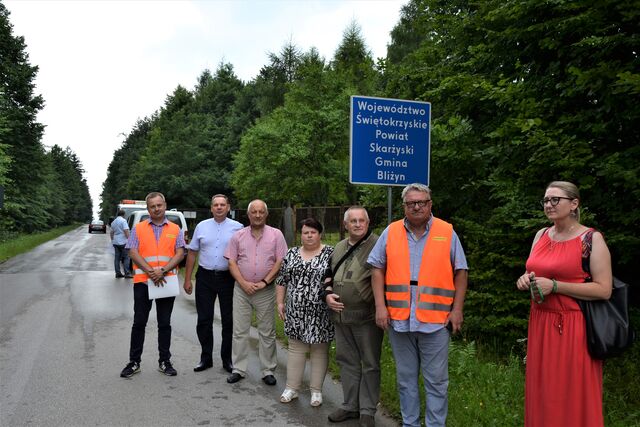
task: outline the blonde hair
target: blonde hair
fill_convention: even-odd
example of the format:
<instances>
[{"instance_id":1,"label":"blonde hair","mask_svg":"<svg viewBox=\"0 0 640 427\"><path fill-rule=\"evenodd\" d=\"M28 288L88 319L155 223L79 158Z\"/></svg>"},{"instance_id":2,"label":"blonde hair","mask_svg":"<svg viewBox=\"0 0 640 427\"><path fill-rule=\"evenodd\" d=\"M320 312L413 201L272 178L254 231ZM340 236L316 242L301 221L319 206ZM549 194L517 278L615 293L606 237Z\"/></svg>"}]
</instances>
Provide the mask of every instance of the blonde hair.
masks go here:
<instances>
[{"instance_id":1,"label":"blonde hair","mask_svg":"<svg viewBox=\"0 0 640 427\"><path fill-rule=\"evenodd\" d=\"M571 212L571 215L575 217L579 224L580 221L580 195L578 187L574 184L570 182L566 181L552 181L546 188L557 188L563 191L567 197L578 200L578 206L575 210Z\"/></svg>"}]
</instances>

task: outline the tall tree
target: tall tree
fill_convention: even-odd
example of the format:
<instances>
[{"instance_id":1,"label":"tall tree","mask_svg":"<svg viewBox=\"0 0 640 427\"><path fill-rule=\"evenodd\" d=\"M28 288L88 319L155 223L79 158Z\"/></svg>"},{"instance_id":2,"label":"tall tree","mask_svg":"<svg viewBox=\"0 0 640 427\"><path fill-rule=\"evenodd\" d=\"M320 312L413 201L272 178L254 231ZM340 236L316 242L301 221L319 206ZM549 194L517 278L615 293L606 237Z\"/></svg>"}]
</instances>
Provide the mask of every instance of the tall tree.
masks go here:
<instances>
[{"instance_id":1,"label":"tall tree","mask_svg":"<svg viewBox=\"0 0 640 427\"><path fill-rule=\"evenodd\" d=\"M256 105L262 116L266 115L278 107L284 105L284 98L290 84L297 80L298 70L302 60L302 52L291 40L283 45L279 53L268 52L269 63L261 68L260 72L252 84L255 95Z\"/></svg>"},{"instance_id":2,"label":"tall tree","mask_svg":"<svg viewBox=\"0 0 640 427\"><path fill-rule=\"evenodd\" d=\"M48 216L46 209L47 200L42 198L44 181L45 152L41 142L43 127L36 120L37 113L43 106L42 97L34 94L34 81L38 68L30 65L24 38L13 35L13 27L9 20L9 13L4 4L0 3L0 51L2 56L0 60L0 90L2 97L0 112L4 129L0 136L0 143L5 145L4 163L7 167L7 158L12 159L4 178L7 183L4 208L0 211L1 225L5 229L14 229L20 231L29 231L47 228Z\"/></svg>"}]
</instances>

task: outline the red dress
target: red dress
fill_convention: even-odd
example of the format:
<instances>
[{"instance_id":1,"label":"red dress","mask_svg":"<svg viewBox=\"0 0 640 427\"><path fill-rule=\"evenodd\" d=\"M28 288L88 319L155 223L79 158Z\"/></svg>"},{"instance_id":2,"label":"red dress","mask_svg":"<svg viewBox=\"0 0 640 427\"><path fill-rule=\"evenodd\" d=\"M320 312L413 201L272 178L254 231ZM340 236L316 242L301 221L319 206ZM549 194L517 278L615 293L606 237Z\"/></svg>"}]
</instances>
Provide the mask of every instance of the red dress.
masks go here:
<instances>
[{"instance_id":1,"label":"red dress","mask_svg":"<svg viewBox=\"0 0 640 427\"><path fill-rule=\"evenodd\" d=\"M586 343L585 320L577 302L571 297L558 294L546 295L543 303L539 304L532 302L529 322L526 369L525 404L525 427L574 427L603 426L602 399L602 361L591 358L588 352ZM536 244L526 264L527 272L534 272L537 277L553 278L558 281L580 283L587 277L581 266L582 235L564 242L552 241L546 231Z\"/></svg>"}]
</instances>

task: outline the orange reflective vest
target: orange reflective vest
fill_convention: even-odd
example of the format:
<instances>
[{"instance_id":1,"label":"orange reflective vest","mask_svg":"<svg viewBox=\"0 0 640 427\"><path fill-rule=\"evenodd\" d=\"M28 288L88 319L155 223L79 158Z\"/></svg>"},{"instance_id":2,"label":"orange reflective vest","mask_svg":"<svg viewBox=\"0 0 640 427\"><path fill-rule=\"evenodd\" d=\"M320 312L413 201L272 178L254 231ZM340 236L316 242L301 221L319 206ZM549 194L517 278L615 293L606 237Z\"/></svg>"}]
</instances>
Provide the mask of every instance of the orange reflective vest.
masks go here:
<instances>
[{"instance_id":1,"label":"orange reflective vest","mask_svg":"<svg viewBox=\"0 0 640 427\"><path fill-rule=\"evenodd\" d=\"M420 322L431 323L444 323L452 307L455 291L453 279L453 270L450 258L450 251L453 228L451 224L434 217L427 238L423 252L419 271L417 297L416 317ZM398 320L407 320L410 316L410 288L411 282L409 244L404 219L391 223L388 232L386 250L387 260L385 282L385 293L387 308L391 319Z\"/></svg>"},{"instance_id":2,"label":"orange reflective vest","mask_svg":"<svg viewBox=\"0 0 640 427\"><path fill-rule=\"evenodd\" d=\"M168 263L175 254L175 246L180 230L179 226L171 222L163 226L161 235L158 241L156 240L152 226L148 221L142 221L136 225L135 230L139 241L138 252L151 267L162 267L168 264ZM141 282L146 282L149 278L146 272L138 266L134 264L134 283ZM171 271L167 271L166 276L177 274L177 268Z\"/></svg>"}]
</instances>

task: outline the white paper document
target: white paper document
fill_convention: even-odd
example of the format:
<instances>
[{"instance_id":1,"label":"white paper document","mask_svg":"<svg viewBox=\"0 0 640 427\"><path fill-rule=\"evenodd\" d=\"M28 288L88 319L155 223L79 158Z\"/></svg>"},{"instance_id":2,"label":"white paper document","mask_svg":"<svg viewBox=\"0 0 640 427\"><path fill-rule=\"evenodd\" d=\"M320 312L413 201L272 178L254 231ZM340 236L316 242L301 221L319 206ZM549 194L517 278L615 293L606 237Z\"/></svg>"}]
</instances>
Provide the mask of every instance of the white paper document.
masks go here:
<instances>
[{"instance_id":1,"label":"white paper document","mask_svg":"<svg viewBox=\"0 0 640 427\"><path fill-rule=\"evenodd\" d=\"M164 278L166 281L163 286L156 286L151 278L148 281L148 288L149 300L154 299L170 297L179 295L179 282L178 275L164 276Z\"/></svg>"}]
</instances>

